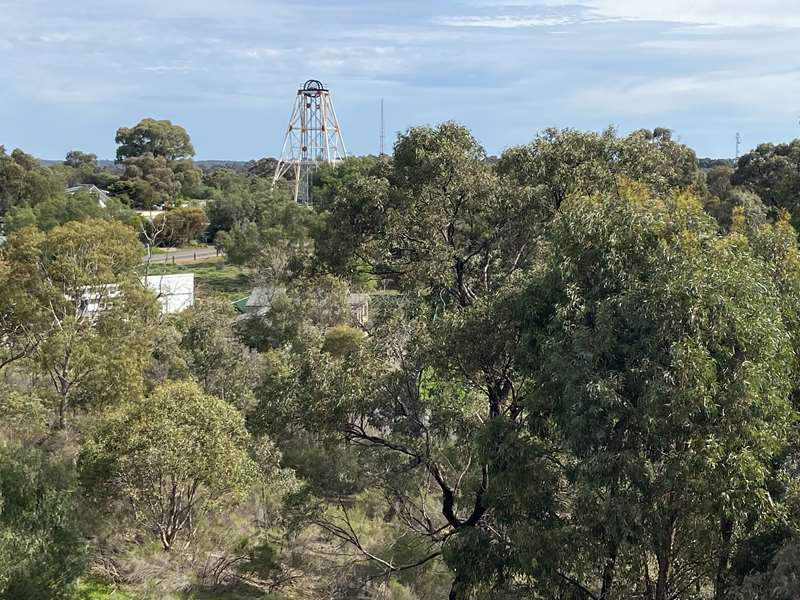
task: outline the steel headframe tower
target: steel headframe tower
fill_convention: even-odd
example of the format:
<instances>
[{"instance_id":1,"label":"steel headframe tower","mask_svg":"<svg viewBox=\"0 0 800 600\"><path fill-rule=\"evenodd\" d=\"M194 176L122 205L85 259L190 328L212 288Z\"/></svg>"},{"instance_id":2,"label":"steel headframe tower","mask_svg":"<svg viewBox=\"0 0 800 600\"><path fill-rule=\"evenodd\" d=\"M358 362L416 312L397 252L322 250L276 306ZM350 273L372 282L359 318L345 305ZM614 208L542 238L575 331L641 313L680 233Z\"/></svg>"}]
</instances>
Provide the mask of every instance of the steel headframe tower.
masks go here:
<instances>
[{"instance_id":1,"label":"steel headframe tower","mask_svg":"<svg viewBox=\"0 0 800 600\"><path fill-rule=\"evenodd\" d=\"M310 79L298 91L285 136L282 152L278 162L273 180L273 187L288 173L292 174L290 180L295 201L304 204L310 203L309 192L310 181L314 170L321 163L335 164L346 157L346 150L330 93L319 80Z\"/></svg>"}]
</instances>

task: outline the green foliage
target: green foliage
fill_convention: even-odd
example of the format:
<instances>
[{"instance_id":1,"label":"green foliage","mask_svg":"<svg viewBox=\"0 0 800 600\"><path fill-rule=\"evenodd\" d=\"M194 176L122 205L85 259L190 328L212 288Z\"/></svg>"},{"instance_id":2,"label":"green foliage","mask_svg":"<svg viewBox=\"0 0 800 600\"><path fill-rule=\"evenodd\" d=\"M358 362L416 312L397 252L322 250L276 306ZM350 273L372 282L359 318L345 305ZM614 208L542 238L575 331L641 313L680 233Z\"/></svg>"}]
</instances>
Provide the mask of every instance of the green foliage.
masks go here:
<instances>
[{"instance_id":1,"label":"green foliage","mask_svg":"<svg viewBox=\"0 0 800 600\"><path fill-rule=\"evenodd\" d=\"M207 220L204 211L200 208L187 208L179 207L159 214L147 225L153 238L163 245L172 246L182 246L198 239L207 228Z\"/></svg>"},{"instance_id":2,"label":"green foliage","mask_svg":"<svg viewBox=\"0 0 800 600\"><path fill-rule=\"evenodd\" d=\"M301 348L307 345L310 339L320 336L327 328L350 323L351 317L348 288L344 282L332 276L321 276L310 278L296 278L285 285L270 278L265 280L264 284L256 288L257 300L261 305L253 308L256 310L236 325L243 338L250 347L263 350L289 346Z\"/></svg>"},{"instance_id":3,"label":"green foliage","mask_svg":"<svg viewBox=\"0 0 800 600\"><path fill-rule=\"evenodd\" d=\"M119 223L90 220L56 227L45 233L27 227L11 235L3 250L5 261L0 269L3 292L0 296L0 305L12 336L5 339L7 343L20 345L53 385L43 388L55 405L59 428L66 427L68 409L77 404L94 405L137 396L141 390L141 374L148 361L150 326L159 312L154 297L140 285L134 270L141 259L141 247L133 230Z\"/></svg>"},{"instance_id":4,"label":"green foliage","mask_svg":"<svg viewBox=\"0 0 800 600\"><path fill-rule=\"evenodd\" d=\"M0 210L8 237L0 262L0 596L29 598L318 598L610 600L746 600L795 598L800 502L797 402L800 392L800 251L793 227L797 144L762 146L738 162L698 160L664 128L620 135L551 129L496 159L488 156L469 130L453 122L410 129L399 136L391 157L353 157L314 173L311 209L270 188L274 158L251 163L247 174L224 169L200 173L187 132L169 122L147 119L117 133L119 169L101 169L93 155L72 150L61 164L45 168L25 152L0 150ZM170 209L139 232L149 245L191 243L206 231L227 259L171 266L167 252L143 264L131 208L163 205ZM197 305L179 315L163 316L138 277L143 273L195 272ZM350 291L379 284L391 292L371 295L369 321L353 321ZM65 196L64 186L93 182L118 196L104 210L88 195ZM230 301L251 298L245 315L236 316Z\"/></svg>"},{"instance_id":5,"label":"green foliage","mask_svg":"<svg viewBox=\"0 0 800 600\"><path fill-rule=\"evenodd\" d=\"M151 210L156 206L170 207L174 205L181 190L181 184L171 167L169 161L163 156L154 156L150 154L139 155L125 159L125 171L120 180L112 186L111 191L115 194L127 198L128 204L135 208Z\"/></svg>"},{"instance_id":6,"label":"green foliage","mask_svg":"<svg viewBox=\"0 0 800 600\"><path fill-rule=\"evenodd\" d=\"M83 570L86 558L85 544L78 525L78 509L74 471L71 465L47 454L41 449L26 449L12 444L0 446L0 597L17 600L29 600L69 598L75 581Z\"/></svg>"},{"instance_id":7,"label":"green foliage","mask_svg":"<svg viewBox=\"0 0 800 600\"><path fill-rule=\"evenodd\" d=\"M348 325L337 325L326 331L321 350L337 357L343 358L357 354L362 347L365 341L365 333Z\"/></svg>"},{"instance_id":8,"label":"green foliage","mask_svg":"<svg viewBox=\"0 0 800 600\"><path fill-rule=\"evenodd\" d=\"M148 154L156 158L162 157L168 161L194 157L194 150L189 136L184 128L173 124L168 120L157 120L150 118L145 118L132 128L122 127L116 133L115 142L120 146L117 150L117 160L121 162Z\"/></svg>"},{"instance_id":9,"label":"green foliage","mask_svg":"<svg viewBox=\"0 0 800 600\"><path fill-rule=\"evenodd\" d=\"M79 169L86 167L93 168L97 167L97 158L96 154L90 153L85 153L77 150L73 150L66 153L64 165L72 168Z\"/></svg>"},{"instance_id":10,"label":"green foliage","mask_svg":"<svg viewBox=\"0 0 800 600\"><path fill-rule=\"evenodd\" d=\"M209 299L202 301L180 315L176 322L177 328L181 335L180 346L183 351L188 369L206 393L211 394L231 404L245 414L252 407L254 400L253 390L258 383L258 364L257 357L250 353L249 349L235 338L231 326L235 313L231 304L224 300Z\"/></svg>"},{"instance_id":11,"label":"green foliage","mask_svg":"<svg viewBox=\"0 0 800 600\"><path fill-rule=\"evenodd\" d=\"M0 145L0 215L4 214L14 206L33 206L49 198L62 194L65 186L65 181L55 171L40 166L37 160L18 148L7 154L5 148Z\"/></svg>"},{"instance_id":12,"label":"green foliage","mask_svg":"<svg viewBox=\"0 0 800 600\"><path fill-rule=\"evenodd\" d=\"M191 159L195 152L190 139L185 129L166 120L157 120L145 118L132 128L119 128L115 140L118 145L116 162L125 163L124 175L110 186L110 190L133 208L152 210L156 206L172 207L180 197L197 198L205 194L200 171L195 167Z\"/></svg>"},{"instance_id":13,"label":"green foliage","mask_svg":"<svg viewBox=\"0 0 800 600\"><path fill-rule=\"evenodd\" d=\"M677 189L690 189L701 192L702 182L694 152L673 140L668 129L638 130L623 138L618 137L612 128L600 134L570 130L548 129L528 145L512 148L503 153L497 167L499 173L510 178L529 192L535 201L548 211L556 210L571 194L591 194L607 191L615 186L620 177L640 182L657 194L665 194Z\"/></svg>"},{"instance_id":14,"label":"green foliage","mask_svg":"<svg viewBox=\"0 0 800 600\"><path fill-rule=\"evenodd\" d=\"M800 138L786 144L761 144L754 150L739 158L731 180L734 185L744 186L757 194L774 213L784 210L789 213L792 223L796 228L800 222L800 142Z\"/></svg>"},{"instance_id":15,"label":"green foliage","mask_svg":"<svg viewBox=\"0 0 800 600\"><path fill-rule=\"evenodd\" d=\"M185 381L164 383L143 400L126 403L109 414L98 427L81 453L79 464L83 485L97 499L123 499L132 511L133 518L146 530L157 536L164 550L171 550L180 534L189 537L204 511L232 505L243 499L256 477L256 469L246 450L249 440L242 417L227 402L206 394L194 383Z\"/></svg>"},{"instance_id":16,"label":"green foliage","mask_svg":"<svg viewBox=\"0 0 800 600\"><path fill-rule=\"evenodd\" d=\"M216 246L224 251L229 260L235 264L248 264L256 261L265 253L270 257L279 253L289 260L292 256L305 254L310 241L310 231L315 218L314 213L283 196L267 190L261 180L254 178L242 181L242 176L232 176L221 182L223 188L208 205L209 225L209 236L213 235Z\"/></svg>"},{"instance_id":17,"label":"green foliage","mask_svg":"<svg viewBox=\"0 0 800 600\"><path fill-rule=\"evenodd\" d=\"M521 299L520 309L529 340L526 360L539 384L529 402L529 411L555 424L560 447L569 451L563 474L573 493L566 534L572 533L572 557L585 555L593 564L566 563L562 570L584 572L585 587L607 590L616 576L635 577L617 584L631 590L641 576L641 556L651 555L659 576L656 598L674 593L669 564L692 564L705 545L725 565L724 550L715 544L721 527L742 527L768 508L767 487L773 461L788 443L795 417L790 400L796 369L792 342L797 327L782 311L780 295L771 273L741 234L720 237L695 198L680 195L659 201L633 189L616 196L574 198L563 205L548 234L548 260ZM542 435L544 423L531 420L531 435ZM619 571L607 581L609 559ZM714 570L696 575L714 581ZM529 547L523 527L519 546ZM522 513L518 522L530 522L532 515ZM525 559L538 564L544 559L535 555Z\"/></svg>"},{"instance_id":18,"label":"green foliage","mask_svg":"<svg viewBox=\"0 0 800 600\"><path fill-rule=\"evenodd\" d=\"M136 225L138 221L137 215L121 203L117 199L111 198L105 208L100 206L96 197L87 192L80 192L72 195L60 194L44 200L32 207L26 205L13 207L6 215L5 229L8 234L28 226L34 226L45 231L72 221L83 221L91 219L97 219L116 220L129 225Z\"/></svg>"}]
</instances>

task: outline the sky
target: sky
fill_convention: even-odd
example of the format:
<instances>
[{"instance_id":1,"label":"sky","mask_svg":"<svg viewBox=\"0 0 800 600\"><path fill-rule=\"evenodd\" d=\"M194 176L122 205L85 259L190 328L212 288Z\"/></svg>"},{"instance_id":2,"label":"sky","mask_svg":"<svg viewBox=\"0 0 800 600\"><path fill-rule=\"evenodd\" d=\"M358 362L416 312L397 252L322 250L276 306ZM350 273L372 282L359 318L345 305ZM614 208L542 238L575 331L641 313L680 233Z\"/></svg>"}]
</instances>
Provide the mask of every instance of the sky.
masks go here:
<instances>
[{"instance_id":1,"label":"sky","mask_svg":"<svg viewBox=\"0 0 800 600\"><path fill-rule=\"evenodd\" d=\"M701 156L733 157L736 131L741 133L742 152L764 141L779 142L800 137L800 6L793 0L153 0L0 0L0 144L49 159L60 159L73 148L113 159L115 130L146 117L169 119L189 130L199 159L246 160L279 154L296 90L307 78L321 79L330 89L350 154L376 153L379 147L380 99L384 97L387 146L406 128L455 120L468 126L490 154L527 142L546 127L601 130L613 125L623 133L642 127L669 127Z\"/></svg>"}]
</instances>

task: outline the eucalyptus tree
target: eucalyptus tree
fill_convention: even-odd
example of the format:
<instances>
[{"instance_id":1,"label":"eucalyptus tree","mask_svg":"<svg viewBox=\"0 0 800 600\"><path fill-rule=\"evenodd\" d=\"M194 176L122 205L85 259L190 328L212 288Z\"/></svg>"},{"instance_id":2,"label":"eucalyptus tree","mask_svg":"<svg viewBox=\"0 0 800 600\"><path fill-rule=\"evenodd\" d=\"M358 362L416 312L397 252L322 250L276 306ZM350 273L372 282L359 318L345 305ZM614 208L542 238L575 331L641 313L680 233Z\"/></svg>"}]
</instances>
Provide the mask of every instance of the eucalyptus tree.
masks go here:
<instances>
[{"instance_id":1,"label":"eucalyptus tree","mask_svg":"<svg viewBox=\"0 0 800 600\"><path fill-rule=\"evenodd\" d=\"M792 402L797 380L797 319L788 297L795 298L800 275L795 248L768 256L739 231L721 237L696 198L685 195L658 198L633 187L613 194L568 199L547 231L547 260L529 279L519 299L518 313L526 341L523 362L537 384L525 407L534 418L516 436L523 449L520 462L510 464L502 453L497 458L512 468L498 480L497 498L516 497L515 511L499 511L518 570L542 581L559 579L588 598L728 598L730 560L736 546L755 525L777 512L769 493L774 465L791 442L797 417ZM542 431L552 426L559 489L542 520L539 489L519 484L528 463L542 458ZM758 244L786 238L767 225L761 226Z\"/></svg>"},{"instance_id":2,"label":"eucalyptus tree","mask_svg":"<svg viewBox=\"0 0 800 600\"><path fill-rule=\"evenodd\" d=\"M165 551L173 550L180 537L187 538L187 545L202 516L208 511L224 506L232 506L244 498L257 477L257 468L248 454L249 439L242 416L224 400L206 394L190 380L163 383L144 399L126 402L107 414L86 443L79 456L79 469L82 482L90 497L101 502L120 500L124 502L130 517L136 525L154 534Z\"/></svg>"},{"instance_id":3,"label":"eucalyptus tree","mask_svg":"<svg viewBox=\"0 0 800 600\"><path fill-rule=\"evenodd\" d=\"M158 307L153 295L142 287L135 270L141 260L142 249L133 229L119 223L99 220L67 223L44 233L29 227L15 232L4 247L0 278L2 285L0 300L4 322L12 335L3 339L11 356L23 350L32 363L34 372L42 374L50 384L45 387L55 406L56 426L63 429L67 426L68 413L75 403L106 403L141 394L142 374L148 360L151 334L158 318Z\"/></svg>"},{"instance_id":4,"label":"eucalyptus tree","mask_svg":"<svg viewBox=\"0 0 800 600\"><path fill-rule=\"evenodd\" d=\"M758 145L755 149L739 158L731 178L732 184L745 187L758 194L765 204L776 214L782 210L788 211L792 223L796 228L800 222L800 205L798 201L800 194L800 139L796 139L788 143L776 144L767 143Z\"/></svg>"},{"instance_id":5,"label":"eucalyptus tree","mask_svg":"<svg viewBox=\"0 0 800 600\"><path fill-rule=\"evenodd\" d=\"M327 199L326 218L341 225L355 244L323 231L316 244L323 265L345 272L357 261L399 288L395 310L374 322L366 344L345 359L315 351L286 359L289 365L272 370L276 381L264 385L261 411L272 428L283 424L341 436L360 452L362 474L383 487L390 504L387 515L400 519L418 538L418 561L376 560L390 574L441 557L454 571L453 599L491 589L549 597L607 597L614 589L613 545L594 530L567 526L573 503L592 499L591 476L569 485L576 453L566 430L569 420L541 403L546 377L532 344L534 325L525 311L554 311L557 288L534 288L532 282L563 259L553 236L568 223L577 230L596 225L580 219L607 198L623 217L632 179L645 188L642 203L667 203L679 189L703 189L694 153L671 140L668 130L642 131L621 139L610 131L601 135L550 130L528 146L508 150L495 166L467 130L451 122L436 128L415 128L399 137L392 159L346 173ZM714 239L717 226L701 211L688 211L684 228ZM559 549L569 548L574 536L592 531L598 546L574 545L577 550L568 561ZM359 534L337 522L329 530L364 550ZM584 259L579 275L596 279L601 266ZM607 230L612 240L626 224L609 215ZM603 515L587 504L578 506L601 521ZM291 392L279 401L278 382ZM334 261L340 243L345 261ZM563 207L580 206L564 218ZM584 205L579 201L595 194L597 199ZM559 368L570 371L568 355ZM655 222L665 211L653 209Z\"/></svg>"}]
</instances>

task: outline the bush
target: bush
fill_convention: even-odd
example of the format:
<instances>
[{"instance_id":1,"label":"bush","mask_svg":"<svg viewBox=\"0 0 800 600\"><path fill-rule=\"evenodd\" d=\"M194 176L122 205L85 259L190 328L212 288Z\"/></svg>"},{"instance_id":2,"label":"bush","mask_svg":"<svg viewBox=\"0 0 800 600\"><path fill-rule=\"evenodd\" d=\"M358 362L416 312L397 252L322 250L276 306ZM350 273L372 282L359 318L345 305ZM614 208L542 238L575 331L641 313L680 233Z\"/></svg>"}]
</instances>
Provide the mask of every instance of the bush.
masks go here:
<instances>
[{"instance_id":1,"label":"bush","mask_svg":"<svg viewBox=\"0 0 800 600\"><path fill-rule=\"evenodd\" d=\"M76 482L71 465L50 461L42 450L17 447L0 448L0 597L18 600L56 599L69 597L75 581L84 569L86 550L79 530L76 508Z\"/></svg>"}]
</instances>

